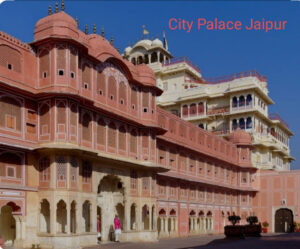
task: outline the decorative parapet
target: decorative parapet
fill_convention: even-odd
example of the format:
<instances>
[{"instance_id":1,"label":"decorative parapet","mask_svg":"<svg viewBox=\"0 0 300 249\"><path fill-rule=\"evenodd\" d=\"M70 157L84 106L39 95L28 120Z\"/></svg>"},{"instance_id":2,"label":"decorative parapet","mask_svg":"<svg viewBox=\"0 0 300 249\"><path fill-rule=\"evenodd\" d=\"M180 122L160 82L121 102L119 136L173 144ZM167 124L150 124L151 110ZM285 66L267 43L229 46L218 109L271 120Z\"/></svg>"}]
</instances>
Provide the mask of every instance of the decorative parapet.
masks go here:
<instances>
[{"instance_id":1,"label":"decorative parapet","mask_svg":"<svg viewBox=\"0 0 300 249\"><path fill-rule=\"evenodd\" d=\"M193 63L186 57L175 57L177 58L173 58L168 61L165 61L163 65L164 66L168 66L181 63L185 63L192 67L195 70L199 73L201 74L201 70L198 66Z\"/></svg>"},{"instance_id":2,"label":"decorative parapet","mask_svg":"<svg viewBox=\"0 0 300 249\"><path fill-rule=\"evenodd\" d=\"M14 44L19 47L20 47L29 51L31 51L31 46L19 40L12 36L7 34L7 33L0 31L0 40L1 38L9 42Z\"/></svg>"},{"instance_id":3,"label":"decorative parapet","mask_svg":"<svg viewBox=\"0 0 300 249\"><path fill-rule=\"evenodd\" d=\"M281 118L279 114L275 113L271 113L270 115L269 113L269 118L272 120L277 120L282 124L288 129L289 129L289 125Z\"/></svg>"},{"instance_id":4,"label":"decorative parapet","mask_svg":"<svg viewBox=\"0 0 300 249\"><path fill-rule=\"evenodd\" d=\"M259 81L263 82L267 82L267 77L260 74L255 70L250 71L242 72L241 72L225 76L214 77L210 77L204 78L204 83L209 84L217 84L229 82L234 80L237 79L249 77L256 77Z\"/></svg>"}]
</instances>

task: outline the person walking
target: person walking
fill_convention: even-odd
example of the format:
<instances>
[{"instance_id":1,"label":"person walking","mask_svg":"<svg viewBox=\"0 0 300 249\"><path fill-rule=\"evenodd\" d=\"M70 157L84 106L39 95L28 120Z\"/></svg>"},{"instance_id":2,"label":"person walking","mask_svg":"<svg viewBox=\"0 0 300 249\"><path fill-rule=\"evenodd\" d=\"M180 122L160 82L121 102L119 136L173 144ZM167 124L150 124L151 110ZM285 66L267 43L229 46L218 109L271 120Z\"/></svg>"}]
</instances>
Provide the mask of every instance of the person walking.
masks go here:
<instances>
[{"instance_id":1,"label":"person walking","mask_svg":"<svg viewBox=\"0 0 300 249\"><path fill-rule=\"evenodd\" d=\"M101 224L100 215L98 215L97 218L97 243L100 244L101 236Z\"/></svg>"},{"instance_id":2,"label":"person walking","mask_svg":"<svg viewBox=\"0 0 300 249\"><path fill-rule=\"evenodd\" d=\"M121 233L121 225L119 220L118 215L115 215L114 221L115 237L115 242L119 242L119 236Z\"/></svg>"}]
</instances>

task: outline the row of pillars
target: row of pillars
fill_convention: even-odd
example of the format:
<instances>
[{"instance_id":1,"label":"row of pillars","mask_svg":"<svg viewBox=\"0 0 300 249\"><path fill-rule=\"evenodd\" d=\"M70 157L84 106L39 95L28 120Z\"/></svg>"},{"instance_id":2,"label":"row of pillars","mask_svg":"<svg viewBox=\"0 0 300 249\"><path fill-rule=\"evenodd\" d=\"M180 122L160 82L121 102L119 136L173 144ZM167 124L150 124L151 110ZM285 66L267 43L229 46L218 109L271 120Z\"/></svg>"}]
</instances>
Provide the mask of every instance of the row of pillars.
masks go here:
<instances>
[{"instance_id":1,"label":"row of pillars","mask_svg":"<svg viewBox=\"0 0 300 249\"><path fill-rule=\"evenodd\" d=\"M22 241L25 240L26 236L26 227L25 218L24 216L14 215L13 218L15 219L16 229L16 235L14 243L15 247L16 246L22 245Z\"/></svg>"},{"instance_id":2,"label":"row of pillars","mask_svg":"<svg viewBox=\"0 0 300 249\"><path fill-rule=\"evenodd\" d=\"M178 226L178 222L177 217L165 217L161 216L160 219L160 227L159 236L166 236L174 234L174 235L177 234Z\"/></svg>"},{"instance_id":3,"label":"row of pillars","mask_svg":"<svg viewBox=\"0 0 300 249\"><path fill-rule=\"evenodd\" d=\"M212 218L204 218L190 217L190 224L189 222L190 228L190 232L195 233L204 233L211 232L213 229L213 222Z\"/></svg>"}]
</instances>

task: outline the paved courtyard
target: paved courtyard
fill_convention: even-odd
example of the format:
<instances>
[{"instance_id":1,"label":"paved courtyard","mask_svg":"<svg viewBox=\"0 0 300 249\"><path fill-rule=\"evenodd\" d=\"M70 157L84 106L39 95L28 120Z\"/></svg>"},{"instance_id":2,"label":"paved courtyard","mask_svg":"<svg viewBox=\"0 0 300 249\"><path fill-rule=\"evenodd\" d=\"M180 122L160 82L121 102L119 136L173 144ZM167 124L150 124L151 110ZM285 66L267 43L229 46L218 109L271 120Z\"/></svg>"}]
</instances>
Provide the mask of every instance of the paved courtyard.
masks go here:
<instances>
[{"instance_id":1,"label":"paved courtyard","mask_svg":"<svg viewBox=\"0 0 300 249\"><path fill-rule=\"evenodd\" d=\"M202 236L183 238L163 239L158 242L146 243L114 243L104 244L97 246L84 248L87 249L96 249L100 248L111 249L215 249L213 248L222 249L300 249L300 233L294 233L292 234L279 234L265 235L259 238L254 238L238 239L230 240L226 239L221 235Z\"/></svg>"}]
</instances>

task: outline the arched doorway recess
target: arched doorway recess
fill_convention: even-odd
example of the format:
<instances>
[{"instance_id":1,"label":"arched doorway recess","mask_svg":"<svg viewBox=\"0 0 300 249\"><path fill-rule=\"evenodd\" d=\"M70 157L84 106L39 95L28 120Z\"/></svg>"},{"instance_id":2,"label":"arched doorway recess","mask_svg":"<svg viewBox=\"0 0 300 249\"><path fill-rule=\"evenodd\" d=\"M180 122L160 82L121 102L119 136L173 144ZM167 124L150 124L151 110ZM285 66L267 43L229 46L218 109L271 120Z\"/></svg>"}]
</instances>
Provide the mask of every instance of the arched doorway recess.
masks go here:
<instances>
[{"instance_id":1,"label":"arched doorway recess","mask_svg":"<svg viewBox=\"0 0 300 249\"><path fill-rule=\"evenodd\" d=\"M291 232L292 227L293 223L293 213L290 209L284 208L280 208L282 209L277 210L275 214L275 232L279 233L286 232Z\"/></svg>"},{"instance_id":2,"label":"arched doorway recess","mask_svg":"<svg viewBox=\"0 0 300 249\"><path fill-rule=\"evenodd\" d=\"M123 183L119 177L111 175L106 175L108 176L103 177L98 186L98 200L97 200L99 208L101 208L101 214L100 212L101 218L101 241L109 241L113 239L114 225L114 216L118 214L122 229L124 228L124 195L125 191Z\"/></svg>"}]
</instances>

